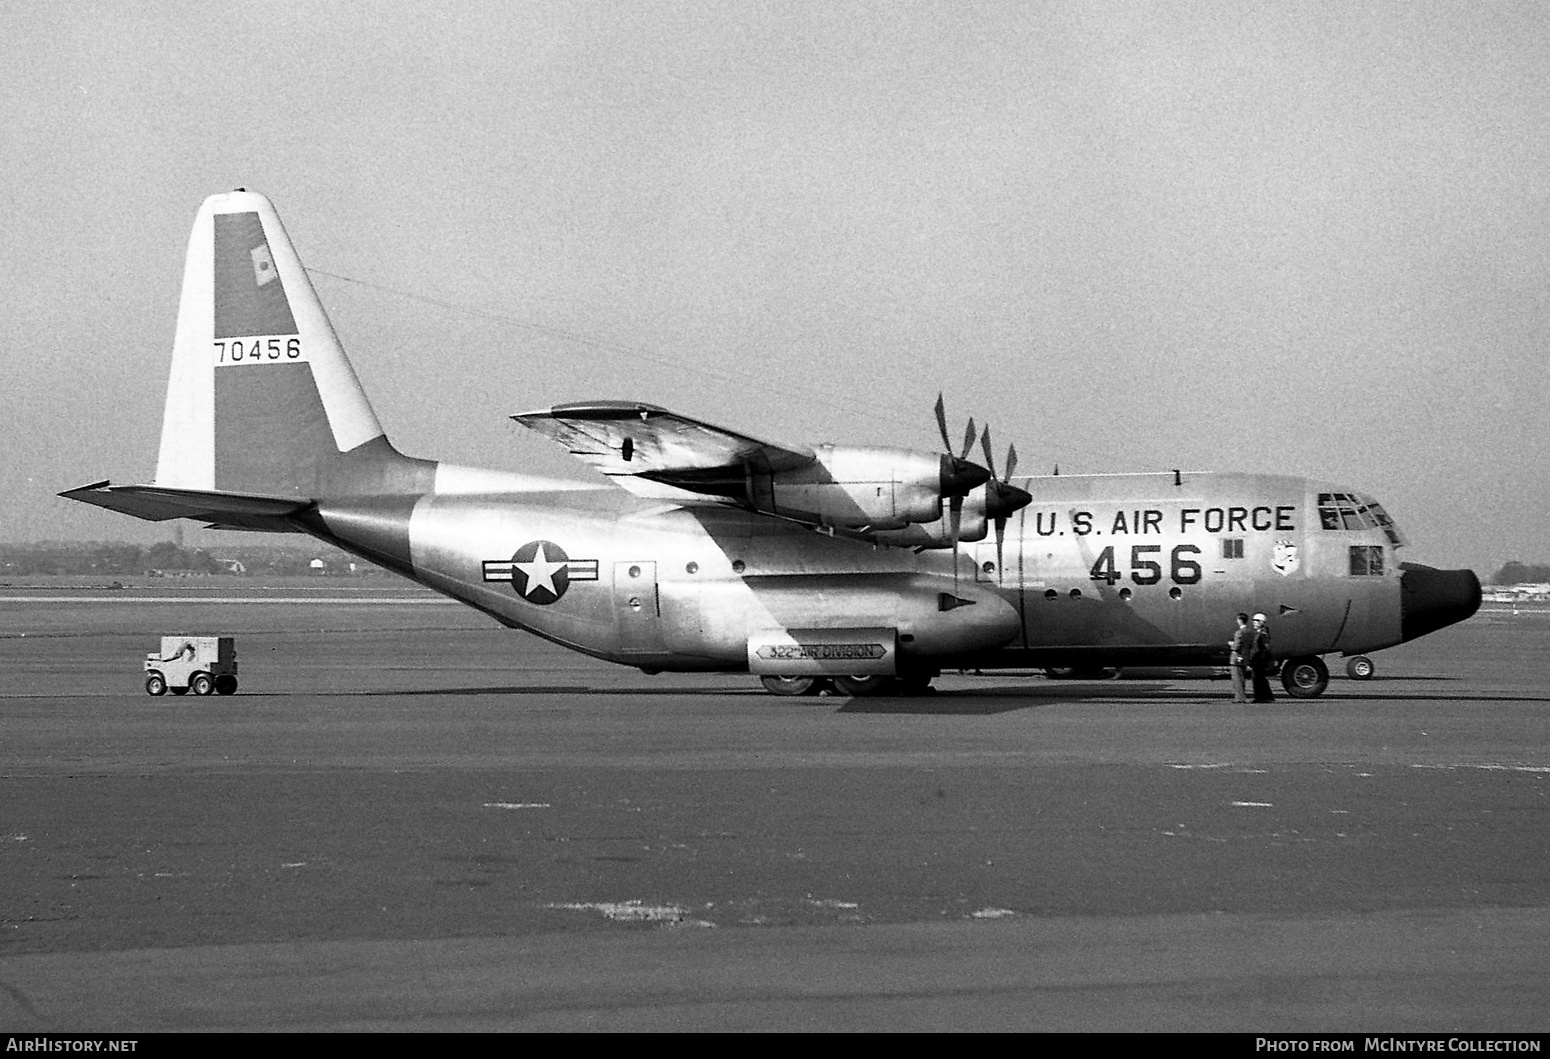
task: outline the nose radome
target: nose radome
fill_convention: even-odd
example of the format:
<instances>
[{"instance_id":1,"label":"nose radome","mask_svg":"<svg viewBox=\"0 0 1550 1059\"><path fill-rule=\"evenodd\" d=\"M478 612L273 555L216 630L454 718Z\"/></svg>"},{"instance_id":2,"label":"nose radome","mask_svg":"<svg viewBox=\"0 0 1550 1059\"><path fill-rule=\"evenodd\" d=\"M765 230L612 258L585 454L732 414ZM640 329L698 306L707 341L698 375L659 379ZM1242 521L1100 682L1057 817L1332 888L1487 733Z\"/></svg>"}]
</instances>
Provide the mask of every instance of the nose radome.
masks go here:
<instances>
[{"instance_id":1,"label":"nose radome","mask_svg":"<svg viewBox=\"0 0 1550 1059\"><path fill-rule=\"evenodd\" d=\"M1401 637L1407 642L1468 618L1478 610L1482 599L1480 581L1472 570L1440 570L1416 564L1403 564L1401 579Z\"/></svg>"}]
</instances>

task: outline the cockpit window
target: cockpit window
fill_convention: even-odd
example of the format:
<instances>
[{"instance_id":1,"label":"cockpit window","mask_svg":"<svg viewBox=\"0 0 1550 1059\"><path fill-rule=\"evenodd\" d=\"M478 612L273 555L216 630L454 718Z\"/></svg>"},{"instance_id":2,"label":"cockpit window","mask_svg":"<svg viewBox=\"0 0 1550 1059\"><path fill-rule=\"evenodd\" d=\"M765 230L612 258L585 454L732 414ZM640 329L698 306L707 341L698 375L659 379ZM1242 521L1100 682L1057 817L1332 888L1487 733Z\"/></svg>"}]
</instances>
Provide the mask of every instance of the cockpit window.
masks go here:
<instances>
[{"instance_id":1,"label":"cockpit window","mask_svg":"<svg viewBox=\"0 0 1550 1059\"><path fill-rule=\"evenodd\" d=\"M1396 525L1376 500L1359 494L1335 493L1320 493L1318 509L1321 529L1329 530L1363 531L1381 528L1391 545L1399 546L1405 543Z\"/></svg>"},{"instance_id":2,"label":"cockpit window","mask_svg":"<svg viewBox=\"0 0 1550 1059\"><path fill-rule=\"evenodd\" d=\"M1350 575L1355 576L1381 576L1384 571L1384 550L1382 546L1370 545L1356 545L1350 547Z\"/></svg>"}]
</instances>

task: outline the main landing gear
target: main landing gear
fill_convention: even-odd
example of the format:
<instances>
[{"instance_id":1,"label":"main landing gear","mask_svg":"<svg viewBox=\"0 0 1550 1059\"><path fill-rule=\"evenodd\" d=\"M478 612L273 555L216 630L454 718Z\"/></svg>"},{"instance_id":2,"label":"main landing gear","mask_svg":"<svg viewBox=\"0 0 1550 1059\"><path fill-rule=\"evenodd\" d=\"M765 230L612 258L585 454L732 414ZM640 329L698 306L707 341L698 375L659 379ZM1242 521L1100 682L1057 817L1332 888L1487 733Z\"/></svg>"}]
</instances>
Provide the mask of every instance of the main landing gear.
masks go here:
<instances>
[{"instance_id":1,"label":"main landing gear","mask_svg":"<svg viewBox=\"0 0 1550 1059\"><path fill-rule=\"evenodd\" d=\"M775 676L767 675L759 678L766 691L776 695L793 697L802 696L813 696L821 694L829 684L826 678L795 676Z\"/></svg>"}]
</instances>

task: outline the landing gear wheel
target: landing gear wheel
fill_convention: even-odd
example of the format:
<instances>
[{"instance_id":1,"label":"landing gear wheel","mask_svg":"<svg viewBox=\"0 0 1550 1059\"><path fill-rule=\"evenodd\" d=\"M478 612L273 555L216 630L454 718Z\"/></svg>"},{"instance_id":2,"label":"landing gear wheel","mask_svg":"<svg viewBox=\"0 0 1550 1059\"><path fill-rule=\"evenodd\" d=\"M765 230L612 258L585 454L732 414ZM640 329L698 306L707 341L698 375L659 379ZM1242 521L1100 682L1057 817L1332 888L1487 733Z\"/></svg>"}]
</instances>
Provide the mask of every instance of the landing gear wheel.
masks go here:
<instances>
[{"instance_id":1,"label":"landing gear wheel","mask_svg":"<svg viewBox=\"0 0 1550 1059\"><path fill-rule=\"evenodd\" d=\"M195 696L208 696L214 691L214 682L209 674L201 672L192 675L190 679L189 688Z\"/></svg>"},{"instance_id":2,"label":"landing gear wheel","mask_svg":"<svg viewBox=\"0 0 1550 1059\"><path fill-rule=\"evenodd\" d=\"M1358 655L1350 658L1347 663L1346 670L1349 677L1356 680L1371 680L1375 672L1375 664L1368 656Z\"/></svg>"},{"instance_id":3,"label":"landing gear wheel","mask_svg":"<svg viewBox=\"0 0 1550 1059\"><path fill-rule=\"evenodd\" d=\"M222 675L215 678L214 683L214 689L217 694L224 696L233 695L237 690L238 684L236 676L226 675Z\"/></svg>"},{"instance_id":4,"label":"landing gear wheel","mask_svg":"<svg viewBox=\"0 0 1550 1059\"><path fill-rule=\"evenodd\" d=\"M1326 690L1329 680L1329 672L1323 660L1315 655L1286 660L1281 667L1281 679L1286 692L1294 698L1310 699L1318 697Z\"/></svg>"},{"instance_id":5,"label":"landing gear wheel","mask_svg":"<svg viewBox=\"0 0 1550 1059\"><path fill-rule=\"evenodd\" d=\"M897 688L897 680L893 677L878 675L866 676L842 676L834 678L834 683L841 694L852 697L870 697L893 693Z\"/></svg>"},{"instance_id":6,"label":"landing gear wheel","mask_svg":"<svg viewBox=\"0 0 1550 1059\"><path fill-rule=\"evenodd\" d=\"M153 673L147 676L145 683L145 688L148 694L154 696L161 696L165 694L167 690L167 684L165 678L159 673Z\"/></svg>"},{"instance_id":7,"label":"landing gear wheel","mask_svg":"<svg viewBox=\"0 0 1550 1059\"><path fill-rule=\"evenodd\" d=\"M759 678L766 691L772 694L791 697L817 695L822 689L822 678L803 676L783 676L767 675Z\"/></svg>"}]
</instances>

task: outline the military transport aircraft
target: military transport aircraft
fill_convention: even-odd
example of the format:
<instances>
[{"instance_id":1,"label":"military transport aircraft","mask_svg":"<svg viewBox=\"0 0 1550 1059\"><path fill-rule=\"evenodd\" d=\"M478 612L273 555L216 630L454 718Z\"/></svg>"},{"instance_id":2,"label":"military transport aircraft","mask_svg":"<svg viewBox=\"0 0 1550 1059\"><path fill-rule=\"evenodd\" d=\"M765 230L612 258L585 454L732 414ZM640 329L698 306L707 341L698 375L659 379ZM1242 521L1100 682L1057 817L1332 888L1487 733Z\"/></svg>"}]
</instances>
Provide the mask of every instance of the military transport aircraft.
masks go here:
<instances>
[{"instance_id":1,"label":"military transport aircraft","mask_svg":"<svg viewBox=\"0 0 1550 1059\"><path fill-rule=\"evenodd\" d=\"M1014 450L996 475L988 429L979 436L985 464L970 461L974 424L954 452L940 399L936 411L945 451L773 444L645 404L596 400L515 415L516 422L550 437L622 488L457 466L401 455L386 438L271 202L243 189L207 199L196 217L186 261L155 484L89 484L60 495L152 521L189 517L218 528L309 533L477 608L507 625L642 671L749 671L780 695L836 688L847 695L921 691L945 668L1087 671L1109 667L1222 665L1235 612L1266 612L1287 691L1310 698L1327 687L1326 654L1357 656L1403 642L1469 617L1481 601L1476 575L1398 562L1405 538L1378 502L1345 487L1279 475L1184 473L1016 477Z\"/></svg>"}]
</instances>

